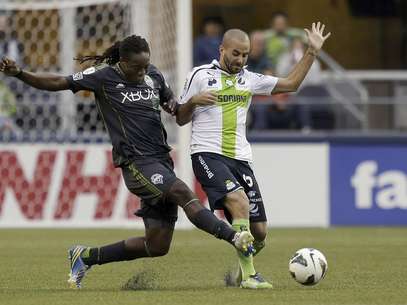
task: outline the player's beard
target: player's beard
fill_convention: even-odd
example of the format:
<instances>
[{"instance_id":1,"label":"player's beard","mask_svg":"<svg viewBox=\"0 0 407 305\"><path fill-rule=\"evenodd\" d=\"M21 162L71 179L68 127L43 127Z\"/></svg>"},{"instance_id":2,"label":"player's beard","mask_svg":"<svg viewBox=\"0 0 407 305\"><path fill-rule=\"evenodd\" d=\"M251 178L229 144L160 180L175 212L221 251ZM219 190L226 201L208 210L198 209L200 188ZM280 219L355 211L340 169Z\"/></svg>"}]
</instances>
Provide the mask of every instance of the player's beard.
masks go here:
<instances>
[{"instance_id":1,"label":"player's beard","mask_svg":"<svg viewBox=\"0 0 407 305\"><path fill-rule=\"evenodd\" d=\"M225 55L223 59L226 67L229 73L234 74L235 74L239 73L242 69L242 67L238 67L238 70L239 71L234 71L234 67L233 66L226 55ZM237 69L237 66L235 66L236 67Z\"/></svg>"}]
</instances>

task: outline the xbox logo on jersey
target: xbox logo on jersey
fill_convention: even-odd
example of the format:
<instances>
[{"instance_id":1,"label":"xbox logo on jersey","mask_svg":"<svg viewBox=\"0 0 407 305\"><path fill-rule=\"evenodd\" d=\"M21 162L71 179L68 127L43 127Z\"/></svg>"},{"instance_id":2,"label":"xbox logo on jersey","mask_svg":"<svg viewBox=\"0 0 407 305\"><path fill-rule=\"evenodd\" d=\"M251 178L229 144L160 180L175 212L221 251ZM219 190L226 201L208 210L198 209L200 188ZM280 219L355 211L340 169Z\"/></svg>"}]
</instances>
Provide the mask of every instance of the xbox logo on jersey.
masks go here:
<instances>
[{"instance_id":1,"label":"xbox logo on jersey","mask_svg":"<svg viewBox=\"0 0 407 305\"><path fill-rule=\"evenodd\" d=\"M146 101L153 99L153 98L158 99L159 97L155 90L151 89L144 89L137 91L133 92L129 91L125 92L120 92L123 97L121 103L125 103L127 101L132 102L136 102L141 100Z\"/></svg>"}]
</instances>

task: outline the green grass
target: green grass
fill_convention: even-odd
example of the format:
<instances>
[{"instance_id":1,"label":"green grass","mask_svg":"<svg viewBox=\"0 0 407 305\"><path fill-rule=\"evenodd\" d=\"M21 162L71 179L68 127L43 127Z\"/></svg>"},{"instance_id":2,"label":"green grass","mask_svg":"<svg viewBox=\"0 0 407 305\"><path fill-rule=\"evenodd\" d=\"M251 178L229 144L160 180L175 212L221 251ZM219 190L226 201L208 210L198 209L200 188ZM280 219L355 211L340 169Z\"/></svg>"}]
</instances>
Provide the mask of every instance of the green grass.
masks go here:
<instances>
[{"instance_id":1,"label":"green grass","mask_svg":"<svg viewBox=\"0 0 407 305\"><path fill-rule=\"evenodd\" d=\"M94 305L111 304L189 304L232 305L246 304L300 305L333 304L407 304L407 228L335 228L331 229L275 229L270 232L266 249L255 260L256 268L268 279L272 278L275 288L271 291L249 291L236 288L226 288L223 283L223 277L226 271L236 265L234 250L226 244L198 231L176 231L170 254L162 258L137 260L132 262L116 263L95 267L84 280L83 289L79 291L69 289L67 285L68 264L66 249L74 243L101 245L141 233L127 230L0 230L0 305L28 304L90 304ZM288 259L298 248L313 247L322 251L327 257L329 268L326 278L318 285L313 287L303 287L292 280L288 272ZM123 290L122 288L130 278L141 273L142 290Z\"/></svg>"}]
</instances>

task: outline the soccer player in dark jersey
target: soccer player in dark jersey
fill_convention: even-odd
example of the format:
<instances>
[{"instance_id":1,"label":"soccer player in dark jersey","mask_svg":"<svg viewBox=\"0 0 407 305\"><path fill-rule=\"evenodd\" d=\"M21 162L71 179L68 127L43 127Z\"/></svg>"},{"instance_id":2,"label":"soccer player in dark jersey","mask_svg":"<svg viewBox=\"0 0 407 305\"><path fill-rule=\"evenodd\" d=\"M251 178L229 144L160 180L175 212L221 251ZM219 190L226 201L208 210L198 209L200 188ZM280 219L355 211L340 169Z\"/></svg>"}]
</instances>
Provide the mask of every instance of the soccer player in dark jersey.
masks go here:
<instances>
[{"instance_id":1,"label":"soccer player in dark jersey","mask_svg":"<svg viewBox=\"0 0 407 305\"><path fill-rule=\"evenodd\" d=\"M95 60L95 66L66 77L50 74L34 73L23 70L10 59L4 57L0 63L0 70L9 76L13 76L35 88L52 91L69 90L73 91L88 90L94 92L97 105L113 144L113 159L116 167L120 167L127 187L130 191L141 198L141 208L135 214L142 217L145 225L145 236L135 237L112 244L100 247L75 246L69 250L71 268L69 280L72 286L79 288L86 272L92 265L131 260L143 257L153 257L166 255L169 249L177 216L178 205L182 208L191 222L198 228L230 243L240 251L250 256L253 238L249 232L238 233L202 206L196 196L185 183L176 177L173 170L173 162L169 155L170 149L166 140L166 132L161 121L159 106L173 115L176 103L173 93L165 81L160 71L150 63L150 50L147 41L141 37L133 35L113 45L100 56L86 56L83 60Z\"/></svg>"}]
</instances>

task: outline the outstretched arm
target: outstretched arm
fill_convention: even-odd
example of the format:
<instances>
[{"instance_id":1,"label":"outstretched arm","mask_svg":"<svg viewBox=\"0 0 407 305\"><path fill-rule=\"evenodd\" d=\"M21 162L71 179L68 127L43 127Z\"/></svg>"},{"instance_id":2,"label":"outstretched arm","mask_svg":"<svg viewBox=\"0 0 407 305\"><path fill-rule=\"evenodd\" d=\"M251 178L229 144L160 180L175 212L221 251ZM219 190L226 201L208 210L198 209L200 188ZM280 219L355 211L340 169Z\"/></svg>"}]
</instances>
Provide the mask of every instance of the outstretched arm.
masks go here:
<instances>
[{"instance_id":1,"label":"outstretched arm","mask_svg":"<svg viewBox=\"0 0 407 305\"><path fill-rule=\"evenodd\" d=\"M70 89L69 84L65 77L59 76L54 74L46 73L34 73L22 70L13 60L4 57L0 63L0 71L4 73L5 75L15 77L19 79L25 83L35 88L43 90L51 91L55 91L66 90Z\"/></svg>"},{"instance_id":2,"label":"outstretched arm","mask_svg":"<svg viewBox=\"0 0 407 305\"><path fill-rule=\"evenodd\" d=\"M322 47L325 41L332 34L329 33L323 36L325 25L318 22L317 24L313 23L312 26L312 30L305 29L308 39L308 44L309 46L301 60L297 63L293 69L286 78L279 78L277 83L272 93L292 92L297 90L301 84L312 65L319 51Z\"/></svg>"}]
</instances>

